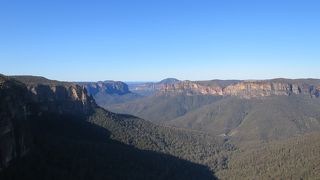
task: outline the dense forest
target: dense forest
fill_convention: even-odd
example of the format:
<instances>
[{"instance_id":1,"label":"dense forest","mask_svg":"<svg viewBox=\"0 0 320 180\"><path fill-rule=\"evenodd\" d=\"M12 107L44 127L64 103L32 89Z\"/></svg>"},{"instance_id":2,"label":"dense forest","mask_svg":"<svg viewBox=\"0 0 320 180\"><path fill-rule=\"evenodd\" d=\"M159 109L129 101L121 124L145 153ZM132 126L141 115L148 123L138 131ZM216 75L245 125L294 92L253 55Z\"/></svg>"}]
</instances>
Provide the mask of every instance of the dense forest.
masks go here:
<instances>
[{"instance_id":1,"label":"dense forest","mask_svg":"<svg viewBox=\"0 0 320 180\"><path fill-rule=\"evenodd\" d=\"M320 133L312 133L290 138L286 140L274 141L266 143L253 143L241 145L241 148L234 152L230 157L228 163L228 168L217 172L218 177L222 179L318 179L320 176Z\"/></svg>"}]
</instances>

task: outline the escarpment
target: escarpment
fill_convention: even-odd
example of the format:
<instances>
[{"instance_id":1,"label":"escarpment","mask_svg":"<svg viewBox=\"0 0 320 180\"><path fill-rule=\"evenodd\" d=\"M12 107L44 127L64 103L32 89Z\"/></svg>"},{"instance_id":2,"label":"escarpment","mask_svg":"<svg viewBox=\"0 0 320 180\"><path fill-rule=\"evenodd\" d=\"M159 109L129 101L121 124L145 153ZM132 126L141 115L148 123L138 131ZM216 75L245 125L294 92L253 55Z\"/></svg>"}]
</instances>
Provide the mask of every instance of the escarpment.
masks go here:
<instances>
[{"instance_id":1,"label":"escarpment","mask_svg":"<svg viewBox=\"0 0 320 180\"><path fill-rule=\"evenodd\" d=\"M167 84L163 86L161 90L158 94L161 95L183 94L190 95L204 95L227 96L235 96L243 98L261 97L270 96L279 96L302 95L307 95L313 97L319 97L320 93L320 80L300 80L278 79L273 80L251 81L243 81L232 84L224 87L217 85L203 85L199 83L190 81L184 81L179 83L171 84Z\"/></svg>"},{"instance_id":2,"label":"escarpment","mask_svg":"<svg viewBox=\"0 0 320 180\"><path fill-rule=\"evenodd\" d=\"M97 82L80 82L76 84L78 84L85 87L92 96L93 94L93 96L101 92L103 92L109 94L115 94L122 95L130 93L128 85L120 81L101 81Z\"/></svg>"},{"instance_id":3,"label":"escarpment","mask_svg":"<svg viewBox=\"0 0 320 180\"><path fill-rule=\"evenodd\" d=\"M0 76L0 134L0 171L9 165L11 161L24 155L30 150L31 146L30 130L27 115L27 104L28 102L26 94L27 94L27 88L23 84L10 79L4 76Z\"/></svg>"},{"instance_id":4,"label":"escarpment","mask_svg":"<svg viewBox=\"0 0 320 180\"><path fill-rule=\"evenodd\" d=\"M87 114L91 113L96 104L94 100L88 93L85 87L71 83L65 82L52 81L41 77L15 76L15 79L20 81L25 84L28 90L28 94L30 98L33 103L37 104L41 111L45 111L57 113L62 114L66 113L69 114Z\"/></svg>"},{"instance_id":5,"label":"escarpment","mask_svg":"<svg viewBox=\"0 0 320 180\"><path fill-rule=\"evenodd\" d=\"M23 156L29 152L33 145L32 131L30 126L31 124L31 116L41 116L42 113L49 113L61 115L69 115L84 116L92 113L96 105L92 97L88 95L85 88L71 83L63 83L39 77L30 77L26 76L16 77L9 77L0 75L0 158L0 170L8 166L14 160Z\"/></svg>"}]
</instances>

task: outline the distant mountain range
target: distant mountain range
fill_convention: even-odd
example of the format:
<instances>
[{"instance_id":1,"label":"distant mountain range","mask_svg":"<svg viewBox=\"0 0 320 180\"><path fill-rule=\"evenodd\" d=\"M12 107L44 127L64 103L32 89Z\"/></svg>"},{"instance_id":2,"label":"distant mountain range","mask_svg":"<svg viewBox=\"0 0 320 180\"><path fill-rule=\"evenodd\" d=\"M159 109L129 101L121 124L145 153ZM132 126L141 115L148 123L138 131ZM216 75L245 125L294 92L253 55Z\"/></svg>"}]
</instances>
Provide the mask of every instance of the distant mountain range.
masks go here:
<instances>
[{"instance_id":1,"label":"distant mountain range","mask_svg":"<svg viewBox=\"0 0 320 180\"><path fill-rule=\"evenodd\" d=\"M166 78L168 79L164 79L159 82L155 82L139 83L135 83L129 84L129 89L133 92L137 94L139 94L143 96L147 96L154 95L160 91L165 85L169 85L177 83L181 82L180 81L180 80L173 78Z\"/></svg>"},{"instance_id":2,"label":"distant mountain range","mask_svg":"<svg viewBox=\"0 0 320 180\"><path fill-rule=\"evenodd\" d=\"M153 95L133 101L115 105L106 106L104 107L114 112L131 114L161 124L207 132L215 135L226 136L246 140L268 140L285 138L307 132L320 131L320 101L319 96L320 84L320 80L314 79L274 79L270 80L241 81L235 80L189 81L181 81L170 84L162 84L161 88Z\"/></svg>"},{"instance_id":3,"label":"distant mountain range","mask_svg":"<svg viewBox=\"0 0 320 180\"><path fill-rule=\"evenodd\" d=\"M108 94L113 94L124 95L132 92L143 96L164 95L175 95L179 94L188 95L202 95L225 96L235 96L244 98L259 97L278 95L285 95L287 96L295 94L300 94L309 95L315 97L320 97L320 80L316 79L283 79L259 80L221 80L199 81L183 81L173 78L169 78L155 83L132 83L128 85L122 82L107 81L92 83L79 83L80 85L84 85L89 91L90 93L94 95L102 91Z\"/></svg>"},{"instance_id":4,"label":"distant mountain range","mask_svg":"<svg viewBox=\"0 0 320 180\"><path fill-rule=\"evenodd\" d=\"M98 104L103 107L109 106L110 105L122 103L131 101L137 99L141 98L142 96L135 93L132 93L129 89L128 85L122 82L118 81L101 81L97 82L76 82L76 84L80 85L86 88L89 94L93 96Z\"/></svg>"},{"instance_id":5,"label":"distant mountain range","mask_svg":"<svg viewBox=\"0 0 320 180\"><path fill-rule=\"evenodd\" d=\"M103 92L109 94L113 94L122 95L126 94L131 93L129 90L128 85L122 82L118 81L110 81L111 80L107 81L89 82L80 82L76 83L78 84L85 87L91 95L95 95L101 92Z\"/></svg>"},{"instance_id":6,"label":"distant mountain range","mask_svg":"<svg viewBox=\"0 0 320 180\"><path fill-rule=\"evenodd\" d=\"M154 83L150 82L134 83L127 84L123 82L119 81L110 81L112 80L93 82L74 82L77 84L86 88L89 94L93 96L98 104L103 107L107 107L111 105L128 102L142 98L147 96L151 96L159 93L162 88L166 85L172 84L180 82L179 80L172 78L168 78L158 82Z\"/></svg>"},{"instance_id":7,"label":"distant mountain range","mask_svg":"<svg viewBox=\"0 0 320 180\"><path fill-rule=\"evenodd\" d=\"M227 81L216 80L208 81L200 81L196 82L188 81L178 82L180 83L167 84L160 89L160 94L183 94L190 95L199 94L204 95L227 96L235 96L245 98L259 97L283 95L287 96L295 94L297 95L300 94L307 95L315 97L319 97L320 93L320 80L314 79L274 79L270 80L259 80L233 81L235 80Z\"/></svg>"},{"instance_id":8,"label":"distant mountain range","mask_svg":"<svg viewBox=\"0 0 320 180\"><path fill-rule=\"evenodd\" d=\"M295 135L307 132L312 132L320 130L320 100L318 99L320 91L320 80L314 79L283 79L261 80L222 80L200 81L180 81L173 78L169 78L156 83L135 84L132 88L144 95L138 95L130 91L130 87L123 83L110 81L94 83L81 83L91 92L99 105L109 110L119 113L131 114L148 120L155 123L201 131L217 135L247 140L268 140L286 138Z\"/></svg>"}]
</instances>

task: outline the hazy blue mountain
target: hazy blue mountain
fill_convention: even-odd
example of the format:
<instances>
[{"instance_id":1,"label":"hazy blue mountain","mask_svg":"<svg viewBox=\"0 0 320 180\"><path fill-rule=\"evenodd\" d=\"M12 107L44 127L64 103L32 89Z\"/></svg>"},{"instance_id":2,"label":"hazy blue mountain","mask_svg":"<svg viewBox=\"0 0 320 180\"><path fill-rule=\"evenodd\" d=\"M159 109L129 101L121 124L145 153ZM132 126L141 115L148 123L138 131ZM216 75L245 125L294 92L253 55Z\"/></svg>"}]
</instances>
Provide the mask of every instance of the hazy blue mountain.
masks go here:
<instances>
[{"instance_id":1,"label":"hazy blue mountain","mask_svg":"<svg viewBox=\"0 0 320 180\"><path fill-rule=\"evenodd\" d=\"M128 86L126 83L118 81L100 81L98 82L77 82L78 85L84 86L93 97L96 100L97 104L103 107L107 107L111 105L116 104L128 102L141 98L142 96L139 95L130 91Z\"/></svg>"},{"instance_id":2,"label":"hazy blue mountain","mask_svg":"<svg viewBox=\"0 0 320 180\"><path fill-rule=\"evenodd\" d=\"M178 83L181 81L175 78L167 78L157 82L151 82L133 83L129 84L129 87L130 91L135 92L133 93L139 94L143 96L150 96L154 95L159 91L166 85L168 85Z\"/></svg>"}]
</instances>

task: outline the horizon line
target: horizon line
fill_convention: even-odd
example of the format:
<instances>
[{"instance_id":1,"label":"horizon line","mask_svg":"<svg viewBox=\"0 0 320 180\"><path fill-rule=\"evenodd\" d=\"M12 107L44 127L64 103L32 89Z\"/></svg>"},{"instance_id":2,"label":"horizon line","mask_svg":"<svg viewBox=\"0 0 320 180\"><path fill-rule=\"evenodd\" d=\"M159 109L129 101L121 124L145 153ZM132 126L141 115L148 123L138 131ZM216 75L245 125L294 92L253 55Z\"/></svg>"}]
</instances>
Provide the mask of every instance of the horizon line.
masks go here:
<instances>
[{"instance_id":1,"label":"horizon line","mask_svg":"<svg viewBox=\"0 0 320 180\"><path fill-rule=\"evenodd\" d=\"M0 75L9 76L7 77L19 76L23 76L38 77L45 78L49 80L52 80L64 82L76 82L74 83L81 82L95 82L114 81L118 81L126 83L153 83L162 81L168 79L176 79L180 81L191 81L195 82L200 81L258 81L277 80L283 79L290 80L320 80L320 78L307 77L295 78L278 77L272 78L251 79L234 79L236 78L224 79L225 78L219 79L216 78L212 79L201 79L196 80L184 79L182 80L178 78L174 78L170 77L171 78L166 78L159 80L117 80L113 79L97 80L62 80L45 76L39 75L32 75L28 74L22 75L23 74L15 75L7 75L0 73Z\"/></svg>"}]
</instances>

